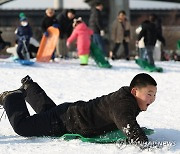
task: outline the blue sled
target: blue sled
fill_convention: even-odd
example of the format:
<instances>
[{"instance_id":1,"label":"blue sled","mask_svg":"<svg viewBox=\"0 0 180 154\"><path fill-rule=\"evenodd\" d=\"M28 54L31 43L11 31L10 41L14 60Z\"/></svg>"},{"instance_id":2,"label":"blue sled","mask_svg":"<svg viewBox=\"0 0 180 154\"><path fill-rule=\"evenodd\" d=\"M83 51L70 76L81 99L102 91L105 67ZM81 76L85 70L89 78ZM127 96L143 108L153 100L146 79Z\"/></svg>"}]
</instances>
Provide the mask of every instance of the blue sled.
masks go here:
<instances>
[{"instance_id":1,"label":"blue sled","mask_svg":"<svg viewBox=\"0 0 180 154\"><path fill-rule=\"evenodd\" d=\"M28 60L18 60L20 59L14 61L17 62L23 65L28 65L29 66L34 64L35 62Z\"/></svg>"}]
</instances>

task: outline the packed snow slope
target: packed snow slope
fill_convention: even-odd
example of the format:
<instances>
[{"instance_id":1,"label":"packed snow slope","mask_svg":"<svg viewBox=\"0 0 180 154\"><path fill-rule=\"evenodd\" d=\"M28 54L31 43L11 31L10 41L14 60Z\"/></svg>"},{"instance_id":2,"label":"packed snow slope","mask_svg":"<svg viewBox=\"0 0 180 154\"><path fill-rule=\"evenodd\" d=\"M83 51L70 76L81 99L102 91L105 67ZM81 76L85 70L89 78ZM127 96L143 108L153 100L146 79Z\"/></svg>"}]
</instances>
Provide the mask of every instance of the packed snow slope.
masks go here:
<instances>
[{"instance_id":1,"label":"packed snow slope","mask_svg":"<svg viewBox=\"0 0 180 154\"><path fill-rule=\"evenodd\" d=\"M35 154L33 153L41 154L45 153L50 154L58 154L63 153L72 154L89 154L104 153L108 154L123 153L129 154L148 153L166 153L170 154L173 153L180 154L180 62L168 61L170 62L156 62L156 65L164 68L164 73L148 73L153 77L154 77L158 84L158 90L156 100L148 109L146 112L141 112L137 118L139 125L150 128L155 129L155 134L149 136L150 140L166 144L163 149L146 150L142 151L138 148L131 145L121 148L116 144L103 144L85 143L78 140L66 141L56 138L25 138L18 135L14 132L9 122L7 117L3 116L0 122L0 154ZM0 92L17 89L21 86L20 80L28 74L32 77L34 81L38 82L40 85L53 100L56 104L60 104L64 102L73 102L79 100L88 100L117 90L122 86L127 86L136 74L144 72L134 61L129 61L121 60L109 62L114 66L110 69L97 68L93 60L90 61L88 66L80 66L78 58L69 60L62 60L57 63L37 63L32 66L23 66L17 63L0 61ZM28 106L30 113L34 115L34 112L30 106ZM0 110L0 114L4 111Z\"/></svg>"}]
</instances>

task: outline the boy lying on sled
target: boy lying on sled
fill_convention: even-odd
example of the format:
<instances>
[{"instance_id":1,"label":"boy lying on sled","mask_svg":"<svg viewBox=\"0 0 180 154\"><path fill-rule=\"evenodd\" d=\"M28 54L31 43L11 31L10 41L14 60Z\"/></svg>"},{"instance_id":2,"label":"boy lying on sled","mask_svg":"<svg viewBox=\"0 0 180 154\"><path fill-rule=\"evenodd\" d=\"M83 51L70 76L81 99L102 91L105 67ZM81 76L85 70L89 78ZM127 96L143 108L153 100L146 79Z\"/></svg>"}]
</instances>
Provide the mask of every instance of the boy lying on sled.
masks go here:
<instances>
[{"instance_id":1,"label":"boy lying on sled","mask_svg":"<svg viewBox=\"0 0 180 154\"><path fill-rule=\"evenodd\" d=\"M50 99L42 88L28 76L24 77L21 81L22 85L19 89L12 91L3 92L0 96L0 103L4 108L11 124L15 132L20 135L25 137L38 136L61 136L66 133L73 133L80 134L86 137L91 137L109 132L118 129L122 131L127 137L128 141L135 142L147 142L148 139L144 132L140 127L136 120L136 118L141 111L146 111L149 105L154 102L157 90L157 83L150 75L143 73L137 75L131 80L130 86L125 86L120 88L119 90L103 96L90 100L87 102L81 100L73 103L65 103L57 105ZM27 108L25 101L29 103L36 113L31 116Z\"/></svg>"}]
</instances>

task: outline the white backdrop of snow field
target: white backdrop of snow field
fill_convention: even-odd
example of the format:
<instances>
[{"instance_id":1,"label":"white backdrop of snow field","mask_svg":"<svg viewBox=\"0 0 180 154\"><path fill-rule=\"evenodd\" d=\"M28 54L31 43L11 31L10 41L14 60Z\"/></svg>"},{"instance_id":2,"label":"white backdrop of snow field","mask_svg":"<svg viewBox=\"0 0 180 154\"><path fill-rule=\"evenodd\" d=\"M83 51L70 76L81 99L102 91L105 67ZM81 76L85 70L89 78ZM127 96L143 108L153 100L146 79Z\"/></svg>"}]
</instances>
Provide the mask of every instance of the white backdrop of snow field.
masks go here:
<instances>
[{"instance_id":1,"label":"white backdrop of snow field","mask_svg":"<svg viewBox=\"0 0 180 154\"><path fill-rule=\"evenodd\" d=\"M173 146L166 146L162 149L158 149L151 151L146 150L142 151L137 147L130 145L127 146L123 149L118 148L117 144L103 144L85 143L78 140L66 141L60 139L44 138L25 138L18 135L14 132L7 118L3 117L0 123L0 154L32 154L36 153L41 154L57 154L61 153L76 154L91 154L104 153L109 154L124 153L129 154L148 153L165 153L172 154L170 153L180 154L180 62L168 61L170 62L156 62L157 66L162 66L164 69L164 73L148 73L153 77L154 77L158 84L158 89L156 101L150 106L146 112L141 112L137 118L139 125L150 128L155 129L155 133L148 138L153 141L173 143ZM79 66L79 59L73 59L71 60L62 60L58 63L38 63L33 66L23 66L17 63L4 62L0 61L0 93L4 91L18 89L21 85L20 80L28 74L32 77L34 81L38 82L40 85L53 100L56 104L60 104L64 102L73 102L81 99L86 101L93 98L118 90L122 86L127 86L136 74L144 72L136 65L134 61L129 61L121 60L109 62L113 65L113 69L103 69L97 67L91 58L88 66ZM34 115L34 112L30 106L28 106L30 113ZM0 114L4 111L0 110Z\"/></svg>"}]
</instances>

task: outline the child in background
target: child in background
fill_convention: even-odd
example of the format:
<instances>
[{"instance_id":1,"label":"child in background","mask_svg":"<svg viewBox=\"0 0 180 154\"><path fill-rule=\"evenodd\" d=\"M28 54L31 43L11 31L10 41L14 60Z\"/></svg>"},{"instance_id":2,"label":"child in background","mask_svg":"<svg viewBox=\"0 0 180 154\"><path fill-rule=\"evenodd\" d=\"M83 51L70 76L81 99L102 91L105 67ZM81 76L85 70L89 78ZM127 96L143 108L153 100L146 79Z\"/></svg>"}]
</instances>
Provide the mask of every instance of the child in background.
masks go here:
<instances>
[{"instance_id":1,"label":"child in background","mask_svg":"<svg viewBox=\"0 0 180 154\"><path fill-rule=\"evenodd\" d=\"M17 52L19 59L29 59L30 57L28 56L29 54L28 48L30 40L30 39L32 36L32 31L31 27L30 27L26 17L24 16L20 16L20 26L16 29L15 33L17 38L18 47L17 48ZM23 51L24 50L26 51Z\"/></svg>"},{"instance_id":2,"label":"child in background","mask_svg":"<svg viewBox=\"0 0 180 154\"><path fill-rule=\"evenodd\" d=\"M91 37L91 36L93 33L93 31L89 28L87 26L82 20L81 16L80 18L76 19L74 19L74 23L73 24L74 29L71 35L67 40L67 44L66 42L67 47L69 47L71 43L75 40L77 40L77 45L78 55L80 59L80 64L82 65L86 65L88 64L88 60L90 51Z\"/></svg>"}]
</instances>

